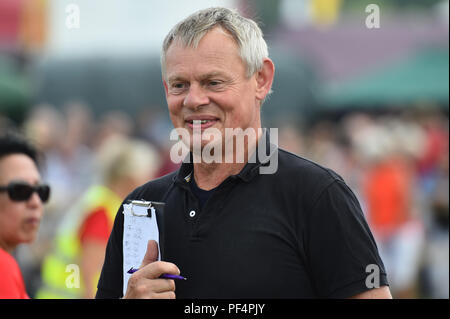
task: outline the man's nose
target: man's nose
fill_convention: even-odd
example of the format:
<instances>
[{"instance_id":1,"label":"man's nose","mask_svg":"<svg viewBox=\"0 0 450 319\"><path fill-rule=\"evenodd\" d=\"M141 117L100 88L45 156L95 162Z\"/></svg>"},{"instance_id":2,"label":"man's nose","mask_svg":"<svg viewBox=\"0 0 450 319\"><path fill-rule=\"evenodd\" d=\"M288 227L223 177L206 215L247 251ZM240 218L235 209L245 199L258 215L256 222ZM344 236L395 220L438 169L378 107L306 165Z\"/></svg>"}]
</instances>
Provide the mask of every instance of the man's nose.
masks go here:
<instances>
[{"instance_id":1,"label":"man's nose","mask_svg":"<svg viewBox=\"0 0 450 319\"><path fill-rule=\"evenodd\" d=\"M204 89L199 85L195 84L191 84L191 85L187 94L183 102L183 106L193 109L197 109L200 106L209 104L209 98L207 94Z\"/></svg>"}]
</instances>

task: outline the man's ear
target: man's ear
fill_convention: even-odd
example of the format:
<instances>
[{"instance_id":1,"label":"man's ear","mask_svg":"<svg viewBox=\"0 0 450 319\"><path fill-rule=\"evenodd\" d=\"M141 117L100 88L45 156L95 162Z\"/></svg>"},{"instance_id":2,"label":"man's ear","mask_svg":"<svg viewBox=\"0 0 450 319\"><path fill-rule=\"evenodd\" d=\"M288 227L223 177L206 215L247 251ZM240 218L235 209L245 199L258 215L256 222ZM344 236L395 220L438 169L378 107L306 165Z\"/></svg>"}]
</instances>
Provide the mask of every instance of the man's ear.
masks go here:
<instances>
[{"instance_id":1,"label":"man's ear","mask_svg":"<svg viewBox=\"0 0 450 319\"><path fill-rule=\"evenodd\" d=\"M168 93L168 86L164 77L163 75L162 80L163 84L166 97L167 99Z\"/></svg>"},{"instance_id":2,"label":"man's ear","mask_svg":"<svg viewBox=\"0 0 450 319\"><path fill-rule=\"evenodd\" d=\"M265 57L263 64L262 69L255 74L257 86L256 87L256 98L262 102L271 89L274 77L275 67L271 59Z\"/></svg>"}]
</instances>

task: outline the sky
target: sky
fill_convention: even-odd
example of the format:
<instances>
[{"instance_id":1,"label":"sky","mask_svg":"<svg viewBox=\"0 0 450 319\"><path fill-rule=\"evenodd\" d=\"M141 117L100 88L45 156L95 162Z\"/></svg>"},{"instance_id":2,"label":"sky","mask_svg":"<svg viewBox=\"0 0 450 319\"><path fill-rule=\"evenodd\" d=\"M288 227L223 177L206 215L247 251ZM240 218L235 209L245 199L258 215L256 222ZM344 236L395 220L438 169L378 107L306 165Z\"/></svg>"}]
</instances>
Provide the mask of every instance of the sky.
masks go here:
<instances>
[{"instance_id":1,"label":"sky","mask_svg":"<svg viewBox=\"0 0 450 319\"><path fill-rule=\"evenodd\" d=\"M175 24L188 15L200 9L215 6L235 7L236 0L200 0L190 1L168 0L161 1L149 0L135 0L131 1L115 0L59 0L48 2L50 9L49 17L50 31L49 42L45 53L49 55L64 56L102 55L107 54L111 55L159 53L164 37Z\"/></svg>"}]
</instances>

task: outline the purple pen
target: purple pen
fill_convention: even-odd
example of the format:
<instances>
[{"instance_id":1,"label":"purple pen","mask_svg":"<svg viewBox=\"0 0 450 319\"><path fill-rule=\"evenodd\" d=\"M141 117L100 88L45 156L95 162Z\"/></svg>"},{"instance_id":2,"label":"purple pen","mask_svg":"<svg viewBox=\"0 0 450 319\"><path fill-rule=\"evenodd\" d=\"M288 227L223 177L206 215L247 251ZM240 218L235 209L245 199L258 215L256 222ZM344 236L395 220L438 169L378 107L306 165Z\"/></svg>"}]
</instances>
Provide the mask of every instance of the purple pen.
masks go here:
<instances>
[{"instance_id":1,"label":"purple pen","mask_svg":"<svg viewBox=\"0 0 450 319\"><path fill-rule=\"evenodd\" d=\"M185 280L187 280L187 278L183 277L183 276L167 274L163 274L158 278L168 279Z\"/></svg>"},{"instance_id":2,"label":"purple pen","mask_svg":"<svg viewBox=\"0 0 450 319\"><path fill-rule=\"evenodd\" d=\"M163 274L158 278L164 279L168 279L183 280L187 280L187 278L177 275L167 274ZM139 268L133 268L133 267L129 269L131 270L126 271L128 272L127 273L131 274L139 270Z\"/></svg>"}]
</instances>

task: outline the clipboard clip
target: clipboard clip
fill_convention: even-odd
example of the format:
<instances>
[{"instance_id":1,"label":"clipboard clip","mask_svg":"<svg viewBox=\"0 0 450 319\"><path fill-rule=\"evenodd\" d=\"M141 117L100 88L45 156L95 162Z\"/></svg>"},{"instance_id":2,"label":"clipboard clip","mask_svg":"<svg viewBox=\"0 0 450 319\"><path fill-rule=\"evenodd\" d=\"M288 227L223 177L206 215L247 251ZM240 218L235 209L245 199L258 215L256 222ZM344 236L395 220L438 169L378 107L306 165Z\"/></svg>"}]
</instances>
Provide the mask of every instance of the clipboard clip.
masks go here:
<instances>
[{"instance_id":1,"label":"clipboard clip","mask_svg":"<svg viewBox=\"0 0 450 319\"><path fill-rule=\"evenodd\" d=\"M152 217L152 212L155 212L155 208L154 204L165 204L163 203L150 201L140 200L129 200L128 199L127 204L131 204L131 208L130 211L133 216L142 217ZM144 212L140 211L135 211L133 208L136 206L147 208Z\"/></svg>"}]
</instances>

